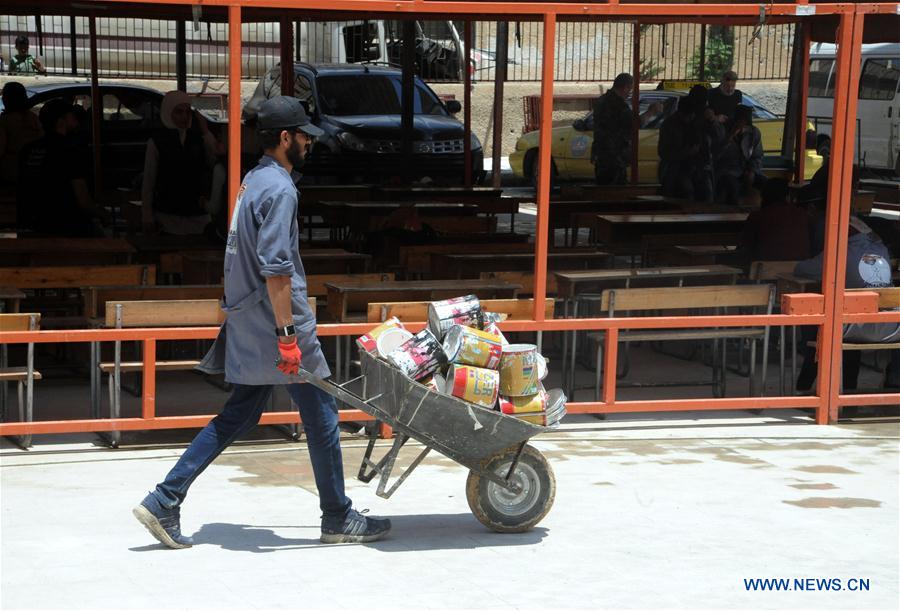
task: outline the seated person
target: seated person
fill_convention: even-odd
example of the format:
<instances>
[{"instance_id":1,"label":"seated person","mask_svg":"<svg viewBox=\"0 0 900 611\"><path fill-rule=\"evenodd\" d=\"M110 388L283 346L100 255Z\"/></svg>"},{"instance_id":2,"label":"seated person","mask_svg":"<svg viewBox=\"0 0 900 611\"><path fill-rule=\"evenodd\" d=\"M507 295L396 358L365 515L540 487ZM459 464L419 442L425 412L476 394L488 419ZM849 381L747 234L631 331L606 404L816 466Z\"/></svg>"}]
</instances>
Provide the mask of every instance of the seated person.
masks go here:
<instances>
[{"instance_id":1,"label":"seated person","mask_svg":"<svg viewBox=\"0 0 900 611\"><path fill-rule=\"evenodd\" d=\"M804 208L788 202L789 186L786 180L779 178L769 179L763 186L761 193L762 202L760 210L752 212L746 221L741 240L741 250L746 253L749 261L795 261L809 258L811 254L809 245L808 214Z\"/></svg>"},{"instance_id":2,"label":"seated person","mask_svg":"<svg viewBox=\"0 0 900 611\"><path fill-rule=\"evenodd\" d=\"M890 253L878 236L860 219L851 216L850 222L845 282L847 288L880 288L892 286L890 266ZM806 344L816 340L817 327L804 327L801 331L801 344L799 348L804 360L796 385L798 391L809 391L817 376L817 364L815 360L815 348ZM856 389L861 356L861 350L843 351L843 364L842 379L844 391ZM822 280L824 251L813 258L798 262L793 272L798 276ZM900 350L892 350L890 363L886 372L885 388L900 388ZM876 323L883 326L885 336L874 343L900 342L900 334L895 323ZM854 325L844 325L845 340L857 343L848 333L854 331Z\"/></svg>"},{"instance_id":3,"label":"seated person","mask_svg":"<svg viewBox=\"0 0 900 611\"><path fill-rule=\"evenodd\" d=\"M28 36L18 35L15 41L16 55L11 58L9 64L9 73L27 74L31 75L36 74L46 75L46 70L40 60L29 53L29 41Z\"/></svg>"},{"instance_id":4,"label":"seated person","mask_svg":"<svg viewBox=\"0 0 900 611\"><path fill-rule=\"evenodd\" d=\"M742 195L747 195L751 188L760 188L765 179L762 171L763 157L762 137L759 129L752 124L752 108L740 104L736 110L734 120L724 139L718 143L718 152L715 157L716 195L716 202L737 206Z\"/></svg>"},{"instance_id":5,"label":"seated person","mask_svg":"<svg viewBox=\"0 0 900 611\"><path fill-rule=\"evenodd\" d=\"M217 144L204 119L197 114L198 128L193 127L193 114L188 95L180 91L169 91L163 99L160 115L164 127L147 141L142 189L142 218L145 231L151 232L157 229L165 233L176 235L193 235L202 234L210 220L207 203L211 181L210 176L216 157Z\"/></svg>"},{"instance_id":6,"label":"seated person","mask_svg":"<svg viewBox=\"0 0 900 611\"><path fill-rule=\"evenodd\" d=\"M0 182L9 185L17 184L18 177L20 153L26 145L38 139L41 135L42 130L38 116L27 108L27 93L25 88L20 82L10 81L3 86L2 93L3 111L0 115Z\"/></svg>"},{"instance_id":7,"label":"seated person","mask_svg":"<svg viewBox=\"0 0 900 611\"><path fill-rule=\"evenodd\" d=\"M39 117L45 133L42 138L26 146L22 153L17 198L17 222L20 228L33 230L44 234L73 237L90 237L103 236L97 220L106 217L105 213L97 208L89 191L90 159L71 139L71 133L78 128L72 104L58 98L46 102L41 109Z\"/></svg>"}]
</instances>

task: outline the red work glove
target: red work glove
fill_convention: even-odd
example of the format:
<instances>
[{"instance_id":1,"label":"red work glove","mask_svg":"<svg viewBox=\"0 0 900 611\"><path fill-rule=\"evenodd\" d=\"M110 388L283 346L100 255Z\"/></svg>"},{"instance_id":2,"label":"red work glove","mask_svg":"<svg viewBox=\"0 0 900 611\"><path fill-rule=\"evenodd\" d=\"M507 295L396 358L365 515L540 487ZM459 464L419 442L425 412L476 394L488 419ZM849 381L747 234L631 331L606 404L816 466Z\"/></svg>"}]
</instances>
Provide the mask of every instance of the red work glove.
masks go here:
<instances>
[{"instance_id":1,"label":"red work glove","mask_svg":"<svg viewBox=\"0 0 900 611\"><path fill-rule=\"evenodd\" d=\"M283 373L287 375L297 375L299 371L302 355L295 337L290 343L278 341L278 347L280 356L275 366Z\"/></svg>"}]
</instances>

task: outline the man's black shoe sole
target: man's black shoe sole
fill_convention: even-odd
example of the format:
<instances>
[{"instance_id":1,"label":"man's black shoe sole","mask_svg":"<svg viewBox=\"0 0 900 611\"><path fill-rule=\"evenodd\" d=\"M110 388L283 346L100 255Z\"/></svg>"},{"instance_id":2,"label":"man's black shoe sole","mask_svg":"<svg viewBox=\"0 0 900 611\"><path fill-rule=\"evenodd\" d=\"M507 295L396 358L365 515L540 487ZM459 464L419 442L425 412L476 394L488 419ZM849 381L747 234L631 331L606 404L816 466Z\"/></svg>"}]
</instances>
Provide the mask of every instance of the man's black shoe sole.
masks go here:
<instances>
[{"instance_id":1,"label":"man's black shoe sole","mask_svg":"<svg viewBox=\"0 0 900 611\"><path fill-rule=\"evenodd\" d=\"M133 510L133 514L140 523L145 526L152 536L164 545L173 549L182 549L191 547L191 544L180 543L176 541L167 533L158 520L147 508L142 505L138 505Z\"/></svg>"}]
</instances>

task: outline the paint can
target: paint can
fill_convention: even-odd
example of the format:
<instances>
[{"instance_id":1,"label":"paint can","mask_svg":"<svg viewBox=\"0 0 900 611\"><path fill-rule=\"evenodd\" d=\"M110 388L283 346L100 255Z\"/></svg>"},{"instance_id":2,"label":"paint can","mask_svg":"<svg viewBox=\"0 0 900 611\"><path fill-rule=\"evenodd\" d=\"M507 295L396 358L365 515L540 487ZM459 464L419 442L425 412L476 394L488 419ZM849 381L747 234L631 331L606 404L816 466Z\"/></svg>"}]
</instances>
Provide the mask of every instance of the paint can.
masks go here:
<instances>
[{"instance_id":1,"label":"paint can","mask_svg":"<svg viewBox=\"0 0 900 611\"><path fill-rule=\"evenodd\" d=\"M413 336L388 355L388 361L409 377L415 380L419 380L432 374L446 364L446 356L439 341L428 329L424 329Z\"/></svg>"},{"instance_id":2,"label":"paint can","mask_svg":"<svg viewBox=\"0 0 900 611\"><path fill-rule=\"evenodd\" d=\"M488 408L493 408L497 401L499 389L499 371L465 365L459 365L453 364L448 371L445 388L446 393L466 401Z\"/></svg>"},{"instance_id":3,"label":"paint can","mask_svg":"<svg viewBox=\"0 0 900 611\"><path fill-rule=\"evenodd\" d=\"M459 325L481 329L484 327L484 315L478 298L473 294L441 301L431 302L428 307L428 320L429 328L438 339L443 339L448 330L454 325Z\"/></svg>"},{"instance_id":4,"label":"paint can","mask_svg":"<svg viewBox=\"0 0 900 611\"><path fill-rule=\"evenodd\" d=\"M380 335L386 331L393 328L403 328L402 324L397 317L392 317L374 328L364 335L357 338L356 343L360 349L371 354L377 354L377 340Z\"/></svg>"},{"instance_id":5,"label":"paint can","mask_svg":"<svg viewBox=\"0 0 900 611\"><path fill-rule=\"evenodd\" d=\"M538 352L536 345L526 344L511 344L503 347L503 352L501 357L500 372L501 376L500 389L501 394L508 397L531 396L536 395L539 391L541 378L546 376L546 362Z\"/></svg>"},{"instance_id":6,"label":"paint can","mask_svg":"<svg viewBox=\"0 0 900 611\"><path fill-rule=\"evenodd\" d=\"M444 338L443 347L448 359L452 363L463 364L495 370L499 368L503 345L500 337L489 332L454 324L449 330Z\"/></svg>"},{"instance_id":7,"label":"paint can","mask_svg":"<svg viewBox=\"0 0 900 611\"><path fill-rule=\"evenodd\" d=\"M547 401L546 414L547 426L552 426L558 424L567 413L565 406L567 398L561 389L552 389L547 394Z\"/></svg>"},{"instance_id":8,"label":"paint can","mask_svg":"<svg viewBox=\"0 0 900 611\"><path fill-rule=\"evenodd\" d=\"M510 343L501 331L498 326L496 322L492 322L485 325L485 331L499 337L502 345L505 346L509 345Z\"/></svg>"},{"instance_id":9,"label":"paint can","mask_svg":"<svg viewBox=\"0 0 900 611\"><path fill-rule=\"evenodd\" d=\"M546 411L548 401L548 394L542 389L536 394L531 396L511 397L507 397L501 396L499 401L500 411L505 414L509 415L516 414L526 414Z\"/></svg>"},{"instance_id":10,"label":"paint can","mask_svg":"<svg viewBox=\"0 0 900 611\"><path fill-rule=\"evenodd\" d=\"M390 353L397 349L404 343L413 337L412 333L401 327L393 327L387 329L380 333L376 340L377 352L378 356L386 359Z\"/></svg>"}]
</instances>

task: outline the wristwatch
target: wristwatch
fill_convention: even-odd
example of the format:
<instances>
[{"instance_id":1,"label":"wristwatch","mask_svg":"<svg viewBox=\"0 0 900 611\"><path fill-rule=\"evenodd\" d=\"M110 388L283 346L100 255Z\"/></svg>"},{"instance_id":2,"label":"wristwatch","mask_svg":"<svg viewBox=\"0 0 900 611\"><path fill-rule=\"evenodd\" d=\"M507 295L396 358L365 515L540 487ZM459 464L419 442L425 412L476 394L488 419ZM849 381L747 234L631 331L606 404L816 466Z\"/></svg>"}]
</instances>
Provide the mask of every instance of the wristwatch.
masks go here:
<instances>
[{"instance_id":1,"label":"wristwatch","mask_svg":"<svg viewBox=\"0 0 900 611\"><path fill-rule=\"evenodd\" d=\"M276 336L281 337L292 337L296 335L295 328L294 324L290 324L282 327L276 327Z\"/></svg>"}]
</instances>

